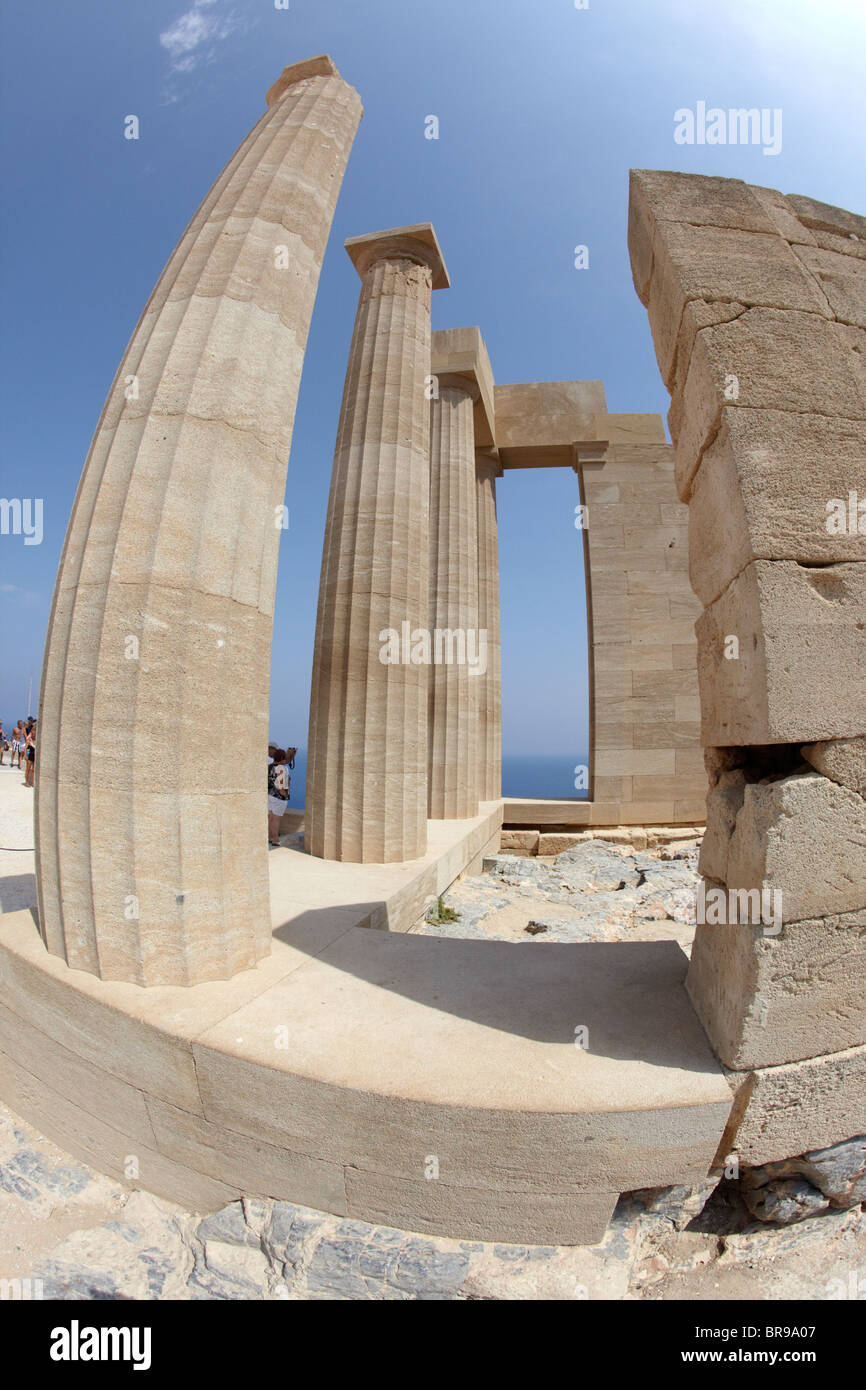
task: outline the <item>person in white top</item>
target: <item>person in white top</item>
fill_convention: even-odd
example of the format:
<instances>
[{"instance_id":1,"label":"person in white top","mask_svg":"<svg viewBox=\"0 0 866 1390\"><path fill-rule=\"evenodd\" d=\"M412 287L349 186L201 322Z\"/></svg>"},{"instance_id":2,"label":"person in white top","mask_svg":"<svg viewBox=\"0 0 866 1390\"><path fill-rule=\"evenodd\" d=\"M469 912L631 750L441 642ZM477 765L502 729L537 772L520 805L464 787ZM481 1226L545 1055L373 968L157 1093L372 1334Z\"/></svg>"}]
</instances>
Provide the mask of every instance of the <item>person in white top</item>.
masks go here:
<instances>
[{"instance_id":1,"label":"person in white top","mask_svg":"<svg viewBox=\"0 0 866 1390\"><path fill-rule=\"evenodd\" d=\"M268 819L269 843L271 847L279 847L279 825L287 805L290 786L288 771L286 766L287 756L284 750L277 748L268 769Z\"/></svg>"}]
</instances>

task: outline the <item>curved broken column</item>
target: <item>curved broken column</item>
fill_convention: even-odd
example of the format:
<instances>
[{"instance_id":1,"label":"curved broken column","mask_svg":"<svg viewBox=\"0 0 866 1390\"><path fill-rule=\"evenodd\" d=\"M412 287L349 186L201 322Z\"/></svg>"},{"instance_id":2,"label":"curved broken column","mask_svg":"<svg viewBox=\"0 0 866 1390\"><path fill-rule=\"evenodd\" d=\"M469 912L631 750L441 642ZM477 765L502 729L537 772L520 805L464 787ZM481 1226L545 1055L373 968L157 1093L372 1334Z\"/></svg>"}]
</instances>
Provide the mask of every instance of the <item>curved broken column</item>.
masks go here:
<instances>
[{"instance_id":1,"label":"curved broken column","mask_svg":"<svg viewBox=\"0 0 866 1390\"><path fill-rule=\"evenodd\" d=\"M501 755L502 737L498 529L496 503L496 478L502 476L502 468L494 454L478 451L476 455L476 483L477 493L479 627L487 633L487 670L479 680L477 777L479 801L498 800L502 795Z\"/></svg>"},{"instance_id":2,"label":"curved broken column","mask_svg":"<svg viewBox=\"0 0 866 1390\"><path fill-rule=\"evenodd\" d=\"M350 239L346 246L362 280L339 423L324 542L312 680L304 844L317 857L361 863L406 861L424 855L427 845L427 719L429 660L429 581L430 403L426 385L431 372L431 290L450 283L432 226L423 224Z\"/></svg>"},{"instance_id":3,"label":"curved broken column","mask_svg":"<svg viewBox=\"0 0 866 1390\"><path fill-rule=\"evenodd\" d=\"M866 219L831 206L726 179L643 171L632 174L630 245L636 289L648 308L660 369L673 398L670 415L680 499L689 503L690 583L705 607L696 627L702 728L710 786L700 868L706 880L688 978L688 991L715 1050L729 1068L738 1099L726 1141L746 1162L759 1163L834 1143L866 1129L866 582L866 410Z\"/></svg>"},{"instance_id":4,"label":"curved broken column","mask_svg":"<svg viewBox=\"0 0 866 1390\"><path fill-rule=\"evenodd\" d=\"M37 828L40 928L48 949L77 969L144 985L187 984L226 978L253 965L271 949L264 782L272 621L281 511L298 384L323 255L345 167L361 114L361 101L326 56L288 67L267 94L268 110L227 165L190 224L155 288L118 370L86 461L62 555L48 630L40 705Z\"/></svg>"},{"instance_id":5,"label":"curved broken column","mask_svg":"<svg viewBox=\"0 0 866 1390\"><path fill-rule=\"evenodd\" d=\"M431 402L430 599L431 625L434 647L429 694L428 811L431 819L467 818L478 814L477 738L479 682L486 668L486 633L481 634L478 615L478 547L473 410L479 390L468 377L436 373L436 394Z\"/></svg>"}]
</instances>

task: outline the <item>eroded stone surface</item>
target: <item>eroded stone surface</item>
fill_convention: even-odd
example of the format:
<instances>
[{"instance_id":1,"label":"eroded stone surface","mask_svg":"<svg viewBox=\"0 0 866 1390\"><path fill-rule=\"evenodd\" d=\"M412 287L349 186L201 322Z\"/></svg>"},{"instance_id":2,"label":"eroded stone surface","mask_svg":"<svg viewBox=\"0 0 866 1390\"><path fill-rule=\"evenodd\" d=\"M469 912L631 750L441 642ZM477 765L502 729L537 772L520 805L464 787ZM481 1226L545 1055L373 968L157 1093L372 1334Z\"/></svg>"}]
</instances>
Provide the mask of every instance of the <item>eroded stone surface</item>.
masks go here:
<instances>
[{"instance_id":1,"label":"eroded stone surface","mask_svg":"<svg viewBox=\"0 0 866 1390\"><path fill-rule=\"evenodd\" d=\"M866 684L861 677L866 665L866 564L852 562L810 567L788 560L755 560L744 568L717 600L705 608L696 626L703 743L714 746L809 742L861 735L866 723Z\"/></svg>"},{"instance_id":2,"label":"eroded stone surface","mask_svg":"<svg viewBox=\"0 0 866 1390\"><path fill-rule=\"evenodd\" d=\"M694 940L686 988L717 1056L736 1071L758 1066L774 1066L866 1042L866 912L861 911L792 923L778 929L741 923L699 926Z\"/></svg>"},{"instance_id":3,"label":"eroded stone surface","mask_svg":"<svg viewBox=\"0 0 866 1390\"><path fill-rule=\"evenodd\" d=\"M766 889L779 892L782 919L789 923L856 911L866 907L866 803L860 795L811 771L790 777L764 780L747 785L731 838L725 880L729 888Z\"/></svg>"},{"instance_id":4,"label":"eroded stone surface","mask_svg":"<svg viewBox=\"0 0 866 1390\"><path fill-rule=\"evenodd\" d=\"M803 746L800 751L804 757L816 770L840 785L851 789L861 794L866 794L866 737L831 740Z\"/></svg>"}]
</instances>

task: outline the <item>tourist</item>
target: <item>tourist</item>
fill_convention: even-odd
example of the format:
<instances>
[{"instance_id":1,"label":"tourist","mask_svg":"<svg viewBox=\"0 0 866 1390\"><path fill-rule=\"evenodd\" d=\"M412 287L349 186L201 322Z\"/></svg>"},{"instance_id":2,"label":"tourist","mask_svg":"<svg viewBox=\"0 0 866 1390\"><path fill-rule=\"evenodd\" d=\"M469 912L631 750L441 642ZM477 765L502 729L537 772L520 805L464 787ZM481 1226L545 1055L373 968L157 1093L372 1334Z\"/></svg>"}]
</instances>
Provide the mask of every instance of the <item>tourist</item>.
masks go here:
<instances>
[{"instance_id":1,"label":"tourist","mask_svg":"<svg viewBox=\"0 0 866 1390\"><path fill-rule=\"evenodd\" d=\"M286 751L276 748L273 759L268 768L268 818L269 846L279 847L279 827L282 816L285 812L289 794L289 779L286 763Z\"/></svg>"},{"instance_id":2,"label":"tourist","mask_svg":"<svg viewBox=\"0 0 866 1390\"><path fill-rule=\"evenodd\" d=\"M23 742L23 722L19 720L15 724L11 732L10 739L10 767L20 767L21 755L24 747Z\"/></svg>"},{"instance_id":3,"label":"tourist","mask_svg":"<svg viewBox=\"0 0 866 1390\"><path fill-rule=\"evenodd\" d=\"M34 719L29 730L26 734L25 741L25 786L34 787L36 745L36 720Z\"/></svg>"},{"instance_id":4,"label":"tourist","mask_svg":"<svg viewBox=\"0 0 866 1390\"><path fill-rule=\"evenodd\" d=\"M2 720L0 720L0 765L2 767L5 753L9 748L9 743L3 729Z\"/></svg>"},{"instance_id":5,"label":"tourist","mask_svg":"<svg viewBox=\"0 0 866 1390\"><path fill-rule=\"evenodd\" d=\"M296 747L291 747L286 750L286 759L288 768L292 770L294 769L295 761L295 757L298 751Z\"/></svg>"}]
</instances>

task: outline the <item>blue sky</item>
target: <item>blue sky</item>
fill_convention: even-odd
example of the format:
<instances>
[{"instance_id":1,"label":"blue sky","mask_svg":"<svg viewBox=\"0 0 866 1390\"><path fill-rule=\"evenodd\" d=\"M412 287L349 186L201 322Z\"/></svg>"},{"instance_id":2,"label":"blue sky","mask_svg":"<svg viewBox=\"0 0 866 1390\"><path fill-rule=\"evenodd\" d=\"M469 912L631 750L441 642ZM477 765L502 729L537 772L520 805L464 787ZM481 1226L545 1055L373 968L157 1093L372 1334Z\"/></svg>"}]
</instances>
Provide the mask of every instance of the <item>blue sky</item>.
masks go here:
<instances>
[{"instance_id":1,"label":"blue sky","mask_svg":"<svg viewBox=\"0 0 866 1390\"><path fill-rule=\"evenodd\" d=\"M601 377L611 411L666 411L668 400L656 369L646 317L631 284L625 240L629 167L671 168L737 177L864 211L863 158L866 100L862 71L866 20L864 0L590 0L586 11L565 0L291 0L287 11L268 0L75 0L0 0L0 154L4 194L0 254L3 323L0 497L43 498L43 542L27 547L22 536L0 535L0 714L7 723L23 712L32 675L35 706L52 585L75 487L112 376L148 294L201 198L263 110L265 91L286 64L326 51L364 99L365 114L349 165L324 266L302 385L286 490L292 525L282 540L272 663L272 730L279 739L304 745L321 543L337 418L359 283L341 244L347 236L430 219L435 224L453 286L434 295L433 327L480 325L499 382ZM569 471L506 474L499 491L503 627L504 743L507 753L582 755L586 749L585 626L579 534L572 527L577 481ZM674 111L703 100L712 105L783 109L783 146L777 157L750 146L682 146L673 142ZM573 269L576 244L590 247L589 270ZM139 116L140 140L123 139L124 118ZM425 140L425 118L439 116L440 140Z\"/></svg>"}]
</instances>

